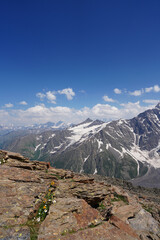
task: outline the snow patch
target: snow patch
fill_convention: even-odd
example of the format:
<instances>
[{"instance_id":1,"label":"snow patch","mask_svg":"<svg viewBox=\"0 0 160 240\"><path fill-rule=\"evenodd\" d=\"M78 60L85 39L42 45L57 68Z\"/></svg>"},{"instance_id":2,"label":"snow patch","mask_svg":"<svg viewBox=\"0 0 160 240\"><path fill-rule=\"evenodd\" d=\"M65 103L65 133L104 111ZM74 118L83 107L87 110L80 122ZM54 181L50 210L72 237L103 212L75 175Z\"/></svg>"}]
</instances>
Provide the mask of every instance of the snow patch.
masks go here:
<instances>
[{"instance_id":1,"label":"snow patch","mask_svg":"<svg viewBox=\"0 0 160 240\"><path fill-rule=\"evenodd\" d=\"M90 155L89 155L85 158L84 159L84 164L86 162Z\"/></svg>"},{"instance_id":2,"label":"snow patch","mask_svg":"<svg viewBox=\"0 0 160 240\"><path fill-rule=\"evenodd\" d=\"M48 140L54 137L55 136L54 132L52 135L48 137Z\"/></svg>"},{"instance_id":3,"label":"snow patch","mask_svg":"<svg viewBox=\"0 0 160 240\"><path fill-rule=\"evenodd\" d=\"M41 139L42 137L42 135L38 136L36 138L37 141Z\"/></svg>"},{"instance_id":4,"label":"snow patch","mask_svg":"<svg viewBox=\"0 0 160 240\"><path fill-rule=\"evenodd\" d=\"M52 154L56 153L56 151L50 151L50 154Z\"/></svg>"},{"instance_id":5,"label":"snow patch","mask_svg":"<svg viewBox=\"0 0 160 240\"><path fill-rule=\"evenodd\" d=\"M124 123L124 119L120 119L117 123L118 126L123 124Z\"/></svg>"},{"instance_id":6,"label":"snow patch","mask_svg":"<svg viewBox=\"0 0 160 240\"><path fill-rule=\"evenodd\" d=\"M63 145L63 144L62 142L59 146L55 146L54 149L58 149L57 150L61 148Z\"/></svg>"},{"instance_id":7,"label":"snow patch","mask_svg":"<svg viewBox=\"0 0 160 240\"><path fill-rule=\"evenodd\" d=\"M70 140L70 142L66 147L65 149L74 144L78 142L78 143L82 143L83 142L92 136L97 133L104 128L105 128L108 123L106 123L98 125L88 126L91 125L91 122L87 123L85 123L80 125L69 128L70 132L71 130L72 136L66 138Z\"/></svg>"},{"instance_id":8,"label":"snow patch","mask_svg":"<svg viewBox=\"0 0 160 240\"><path fill-rule=\"evenodd\" d=\"M47 144L48 143L44 143L42 147L41 146L40 150L44 149Z\"/></svg>"},{"instance_id":9,"label":"snow patch","mask_svg":"<svg viewBox=\"0 0 160 240\"><path fill-rule=\"evenodd\" d=\"M144 150L142 150L138 147L140 146L135 145L130 149L132 150L126 151L134 158L138 165L137 172L139 172L139 165L138 161L142 162L143 163L147 163L154 167L155 168L160 168L160 157L158 153L157 152L160 148L160 144L159 142L158 146L150 151Z\"/></svg>"},{"instance_id":10,"label":"snow patch","mask_svg":"<svg viewBox=\"0 0 160 240\"><path fill-rule=\"evenodd\" d=\"M93 175L96 174L97 174L97 168L95 168L95 170L93 174Z\"/></svg>"},{"instance_id":11,"label":"snow patch","mask_svg":"<svg viewBox=\"0 0 160 240\"><path fill-rule=\"evenodd\" d=\"M35 151L37 151L37 150L41 145L42 144L38 144L35 148Z\"/></svg>"}]
</instances>

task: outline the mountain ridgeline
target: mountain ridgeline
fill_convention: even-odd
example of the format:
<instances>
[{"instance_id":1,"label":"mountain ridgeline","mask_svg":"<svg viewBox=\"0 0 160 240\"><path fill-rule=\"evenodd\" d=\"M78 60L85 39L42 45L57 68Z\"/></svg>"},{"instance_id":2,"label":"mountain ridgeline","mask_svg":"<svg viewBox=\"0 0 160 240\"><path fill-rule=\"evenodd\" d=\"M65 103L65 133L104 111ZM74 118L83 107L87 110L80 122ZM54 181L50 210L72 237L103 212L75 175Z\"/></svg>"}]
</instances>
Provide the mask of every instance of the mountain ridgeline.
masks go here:
<instances>
[{"instance_id":1,"label":"mountain ridgeline","mask_svg":"<svg viewBox=\"0 0 160 240\"><path fill-rule=\"evenodd\" d=\"M94 121L88 119L80 124L59 129L44 129L40 131L20 130L16 130L0 135L0 148L11 151L18 152L33 160L45 161L49 161L51 165L58 168L69 169L79 173L96 174L128 180L130 180L135 184L150 187L160 187L160 125L160 103L153 109L148 110L129 120L122 119L106 123L98 120Z\"/></svg>"}]
</instances>

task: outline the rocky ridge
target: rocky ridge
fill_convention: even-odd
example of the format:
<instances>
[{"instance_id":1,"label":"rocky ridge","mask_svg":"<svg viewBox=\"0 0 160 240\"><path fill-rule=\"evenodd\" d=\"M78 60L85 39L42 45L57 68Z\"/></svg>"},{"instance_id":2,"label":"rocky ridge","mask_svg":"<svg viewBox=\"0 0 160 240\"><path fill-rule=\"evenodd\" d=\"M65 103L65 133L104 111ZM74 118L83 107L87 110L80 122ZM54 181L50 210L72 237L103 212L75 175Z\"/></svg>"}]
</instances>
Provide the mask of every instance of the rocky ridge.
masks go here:
<instances>
[{"instance_id":1,"label":"rocky ridge","mask_svg":"<svg viewBox=\"0 0 160 240\"><path fill-rule=\"evenodd\" d=\"M160 205L160 194L155 192L150 195L150 191L141 188L142 191L137 191L130 183L126 183L122 181L106 178L96 175L88 175L80 174L65 170L52 168L48 162L31 161L19 154L0 150L0 240L27 240L31 239L46 240L92 240L145 240L152 239L156 240L160 239Z\"/></svg>"}]
</instances>

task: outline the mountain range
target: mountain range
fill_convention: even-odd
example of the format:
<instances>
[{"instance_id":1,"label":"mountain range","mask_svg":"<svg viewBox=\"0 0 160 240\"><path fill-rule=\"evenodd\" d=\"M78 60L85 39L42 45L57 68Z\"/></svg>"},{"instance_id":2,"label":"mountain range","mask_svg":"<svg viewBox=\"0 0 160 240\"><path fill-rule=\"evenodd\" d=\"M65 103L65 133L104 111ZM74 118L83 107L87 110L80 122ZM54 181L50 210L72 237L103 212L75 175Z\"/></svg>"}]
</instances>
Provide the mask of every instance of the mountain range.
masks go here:
<instances>
[{"instance_id":1,"label":"mountain range","mask_svg":"<svg viewBox=\"0 0 160 240\"><path fill-rule=\"evenodd\" d=\"M1 127L0 148L11 151L19 152L32 160L49 161L51 165L58 168L69 169L75 172L90 174L97 174L114 178L119 178L131 181L134 185L140 185L148 187L155 187L160 188L160 103L154 108L148 110L129 120L122 119L105 123L99 120L94 120L89 119L77 125L66 126L61 122L54 127L51 123L43 125L20 129L14 129L11 131L1 133L3 132Z\"/></svg>"}]
</instances>

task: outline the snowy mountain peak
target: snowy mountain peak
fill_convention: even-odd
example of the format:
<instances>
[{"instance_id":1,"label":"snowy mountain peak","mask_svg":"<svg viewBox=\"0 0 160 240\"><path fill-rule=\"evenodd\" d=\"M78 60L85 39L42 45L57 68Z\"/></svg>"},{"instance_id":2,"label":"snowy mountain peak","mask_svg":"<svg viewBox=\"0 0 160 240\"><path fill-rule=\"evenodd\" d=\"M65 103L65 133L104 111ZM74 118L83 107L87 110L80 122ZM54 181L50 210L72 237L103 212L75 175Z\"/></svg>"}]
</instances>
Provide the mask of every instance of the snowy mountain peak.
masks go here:
<instances>
[{"instance_id":1,"label":"snowy mountain peak","mask_svg":"<svg viewBox=\"0 0 160 240\"><path fill-rule=\"evenodd\" d=\"M160 101L156 106L156 108L160 109Z\"/></svg>"},{"instance_id":2,"label":"snowy mountain peak","mask_svg":"<svg viewBox=\"0 0 160 240\"><path fill-rule=\"evenodd\" d=\"M28 131L28 134L19 135L21 132L13 132L9 135L7 134L0 139L1 148L15 152L17 151L30 158L46 161L50 161L51 165L61 168L70 169L74 171L101 175L126 179L140 178L149 172L150 169L156 171L160 170L160 103L153 109L148 110L129 120L122 119L106 123L96 120L87 119L83 122L79 124L71 126L71 125L67 128L62 127L64 122L59 122L58 124L54 124L54 128L49 128L35 133ZM55 125L62 128L57 129ZM156 187L157 180L155 180L155 185ZM47 123L46 125L51 125L51 123ZM29 148L26 147L28 144Z\"/></svg>"}]
</instances>

